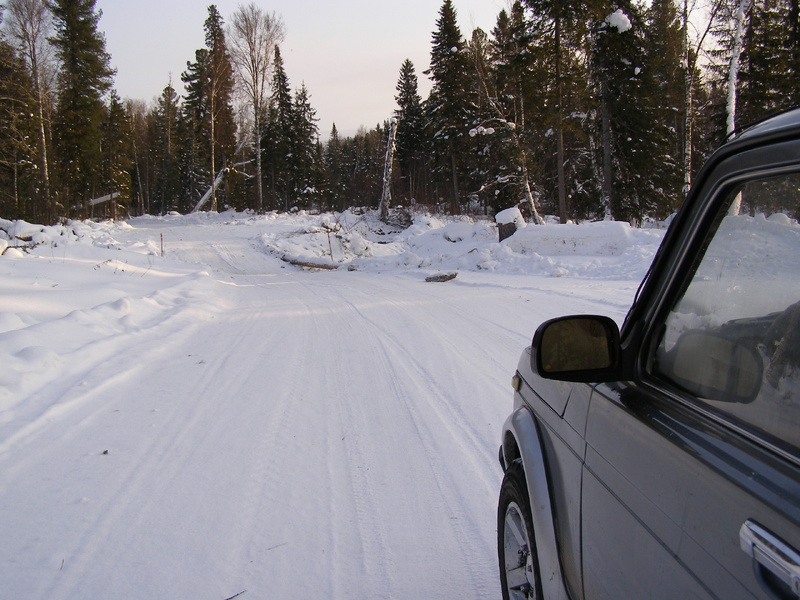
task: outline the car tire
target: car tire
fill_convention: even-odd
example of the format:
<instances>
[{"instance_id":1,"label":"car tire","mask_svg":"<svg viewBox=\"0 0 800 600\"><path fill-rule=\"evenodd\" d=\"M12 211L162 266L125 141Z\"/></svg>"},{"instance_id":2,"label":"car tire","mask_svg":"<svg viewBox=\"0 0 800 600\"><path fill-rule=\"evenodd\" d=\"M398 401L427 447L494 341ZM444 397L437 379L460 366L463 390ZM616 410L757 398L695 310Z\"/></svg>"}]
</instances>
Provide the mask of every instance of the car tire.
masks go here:
<instances>
[{"instance_id":1,"label":"car tire","mask_svg":"<svg viewBox=\"0 0 800 600\"><path fill-rule=\"evenodd\" d=\"M501 486L498 510L498 554L502 591L504 600L538 600L542 598L538 567L538 560L531 516L530 502L527 491L525 476L521 461L519 459L512 462L506 472Z\"/></svg>"}]
</instances>

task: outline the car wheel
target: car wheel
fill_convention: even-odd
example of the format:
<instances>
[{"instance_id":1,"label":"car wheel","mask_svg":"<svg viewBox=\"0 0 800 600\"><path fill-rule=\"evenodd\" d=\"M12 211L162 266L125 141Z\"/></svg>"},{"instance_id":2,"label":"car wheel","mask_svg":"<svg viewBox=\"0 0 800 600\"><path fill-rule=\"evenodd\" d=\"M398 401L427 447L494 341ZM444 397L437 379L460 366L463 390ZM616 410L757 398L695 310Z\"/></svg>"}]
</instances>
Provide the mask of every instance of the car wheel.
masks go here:
<instances>
[{"instance_id":1,"label":"car wheel","mask_svg":"<svg viewBox=\"0 0 800 600\"><path fill-rule=\"evenodd\" d=\"M541 599L535 539L532 526L531 511L521 460L516 460L509 465L502 483L498 509L498 553L502 590L504 600Z\"/></svg>"}]
</instances>

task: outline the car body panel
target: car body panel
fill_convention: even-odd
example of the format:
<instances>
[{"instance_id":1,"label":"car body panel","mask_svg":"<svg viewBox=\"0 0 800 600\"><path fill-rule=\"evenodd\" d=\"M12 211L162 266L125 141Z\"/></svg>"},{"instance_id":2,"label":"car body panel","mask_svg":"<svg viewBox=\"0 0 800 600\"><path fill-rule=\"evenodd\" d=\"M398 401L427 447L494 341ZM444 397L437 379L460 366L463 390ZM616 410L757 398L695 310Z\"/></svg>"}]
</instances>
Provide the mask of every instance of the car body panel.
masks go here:
<instances>
[{"instance_id":1,"label":"car body panel","mask_svg":"<svg viewBox=\"0 0 800 600\"><path fill-rule=\"evenodd\" d=\"M558 544L554 527L553 510L549 495L549 489L546 462L543 455L543 444L536 421L526 407L520 407L509 416L504 427L506 442L503 447L509 451L503 455L507 464L516 459L522 460L528 487L539 559L538 565L544 597L556 600L566 600L570 597L565 588L565 580L562 575L561 564L558 558ZM520 455L515 457L511 448L513 440L526 440L525 444L519 447Z\"/></svg>"},{"instance_id":2,"label":"car body panel","mask_svg":"<svg viewBox=\"0 0 800 600\"><path fill-rule=\"evenodd\" d=\"M796 597L800 583L790 563L793 549L800 548L800 450L739 423L737 412L696 397L654 372L657 345L664 335L665 319L694 279L696 267L717 227L734 185L744 180L789 172L800 175L800 111L793 111L744 134L715 153L702 170L695 187L671 226L619 333L619 364L614 366L615 376L595 380L609 383L590 384L587 372L563 378L539 373L529 358L538 351L537 341L523 353L518 366L519 388L515 397L515 415L524 415L525 427L517 423L504 429L503 454L522 457L531 496L548 499L546 510L534 509L533 520L537 543L541 531L549 537L538 553L544 584L547 577L562 576L563 584L553 597L543 587L544 597L586 599L609 598L766 598ZM748 543L762 530L781 542L774 557L768 543L754 550ZM789 571L783 574L781 548L787 550Z\"/></svg>"}]
</instances>

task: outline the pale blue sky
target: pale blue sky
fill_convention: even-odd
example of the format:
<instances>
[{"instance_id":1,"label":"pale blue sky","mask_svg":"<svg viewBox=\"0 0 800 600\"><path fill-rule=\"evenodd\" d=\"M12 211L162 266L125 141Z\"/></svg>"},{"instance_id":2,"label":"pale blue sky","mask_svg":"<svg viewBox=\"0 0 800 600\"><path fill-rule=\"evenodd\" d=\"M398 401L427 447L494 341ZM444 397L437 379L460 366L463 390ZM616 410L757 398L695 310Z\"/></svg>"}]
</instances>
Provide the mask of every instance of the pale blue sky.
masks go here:
<instances>
[{"instance_id":1,"label":"pale blue sky","mask_svg":"<svg viewBox=\"0 0 800 600\"><path fill-rule=\"evenodd\" d=\"M321 136L326 139L334 121L341 135L353 135L361 124L370 129L391 116L396 106L394 96L401 63L408 57L415 65L423 98L430 87L422 71L428 68L432 37L441 4L441 0L274 0L267 2L257 0L257 5L282 16L288 33L281 48L286 70L293 90L305 82L318 117ZM165 87L171 76L176 89L181 85L180 76L196 50L204 45L203 24L207 16L207 6L214 2L226 22L240 4L247 4L249 0L220 0L216 2L191 0L97 0L97 8L104 12L98 27L105 33L113 67L117 68L116 89L123 98L135 98L151 102ZM453 0L462 33L467 38L475 26L488 32L494 27L498 13L509 4L507 0Z\"/></svg>"}]
</instances>

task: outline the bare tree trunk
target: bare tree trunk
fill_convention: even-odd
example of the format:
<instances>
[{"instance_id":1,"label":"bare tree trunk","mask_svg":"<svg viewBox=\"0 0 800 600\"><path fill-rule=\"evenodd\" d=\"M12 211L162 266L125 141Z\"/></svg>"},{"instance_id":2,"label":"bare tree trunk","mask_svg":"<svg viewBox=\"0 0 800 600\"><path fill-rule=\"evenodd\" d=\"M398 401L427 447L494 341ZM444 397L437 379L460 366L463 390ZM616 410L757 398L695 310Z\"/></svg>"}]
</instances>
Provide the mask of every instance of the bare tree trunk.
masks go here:
<instances>
[{"instance_id":1,"label":"bare tree trunk","mask_svg":"<svg viewBox=\"0 0 800 600\"><path fill-rule=\"evenodd\" d=\"M257 212L262 213L264 209L263 196L262 158L260 139L260 134L261 126L260 119L256 116L254 120L253 145L253 150L255 154L256 168L256 182L257 204ZM257 115L261 108L256 106L253 111Z\"/></svg>"},{"instance_id":2,"label":"bare tree trunk","mask_svg":"<svg viewBox=\"0 0 800 600\"><path fill-rule=\"evenodd\" d=\"M688 0L684 0L683 9L683 21L682 25L685 92L684 147L683 152L684 183L683 190L684 194L688 193L692 183L692 169L694 114L694 97L693 93L694 79L697 57L700 53L706 38L711 31L713 22L722 5L721 1L714 2L705 27L698 41L693 56L689 37L689 25L690 21L696 25L696 21L690 18Z\"/></svg>"},{"instance_id":3,"label":"bare tree trunk","mask_svg":"<svg viewBox=\"0 0 800 600\"><path fill-rule=\"evenodd\" d=\"M738 80L739 64L741 54L745 15L750 4L750 0L740 0L738 4L732 52L729 66L728 81L728 88L726 110L727 115L726 126L726 133L731 137L735 136L736 122L737 84ZM742 199L741 192L736 197L729 210L730 215L735 216L740 215Z\"/></svg>"},{"instance_id":4,"label":"bare tree trunk","mask_svg":"<svg viewBox=\"0 0 800 600\"><path fill-rule=\"evenodd\" d=\"M684 169L684 179L683 194L687 194L691 186L692 175L693 129L693 67L690 52L690 48L688 36L689 18L689 13L688 0L684 0L683 11L683 49L684 61L685 103L683 167Z\"/></svg>"},{"instance_id":5,"label":"bare tree trunk","mask_svg":"<svg viewBox=\"0 0 800 600\"><path fill-rule=\"evenodd\" d=\"M750 0L740 0L738 4L736 19L732 53L729 65L727 98L726 109L726 132L730 137L734 134L736 126L736 113L738 76L743 37L745 14L750 4Z\"/></svg>"},{"instance_id":6,"label":"bare tree trunk","mask_svg":"<svg viewBox=\"0 0 800 600\"><path fill-rule=\"evenodd\" d=\"M455 153L453 147L452 139L448 140L449 148L449 152L451 160L451 169L453 188L453 197L451 205L451 213L456 214L460 213L459 190L457 168Z\"/></svg>"},{"instance_id":7,"label":"bare tree trunk","mask_svg":"<svg viewBox=\"0 0 800 600\"><path fill-rule=\"evenodd\" d=\"M215 90L212 89L210 101L211 106L210 123L210 135L211 155L210 159L211 165L211 212L217 212L216 183L215 150L216 146L215 129L216 116L215 109L216 102L215 99Z\"/></svg>"},{"instance_id":8,"label":"bare tree trunk","mask_svg":"<svg viewBox=\"0 0 800 600\"><path fill-rule=\"evenodd\" d=\"M613 171L611 157L611 136L610 119L608 103L608 85L606 81L602 81L601 104L601 120L603 151L603 175L602 188L603 192L604 220L613 220L612 197Z\"/></svg>"},{"instance_id":9,"label":"bare tree trunk","mask_svg":"<svg viewBox=\"0 0 800 600\"><path fill-rule=\"evenodd\" d=\"M379 205L379 219L385 223L388 217L389 204L391 201L391 181L392 167L396 145L396 135L398 126L398 122L397 118L393 118L388 136L383 179L383 185L382 196Z\"/></svg>"},{"instance_id":10,"label":"bare tree trunk","mask_svg":"<svg viewBox=\"0 0 800 600\"><path fill-rule=\"evenodd\" d=\"M559 204L559 212L560 222L564 225L567 221L566 186L564 165L565 159L565 155L563 135L563 105L561 73L561 20L560 16L555 19L555 45L557 104L557 180Z\"/></svg>"},{"instance_id":11,"label":"bare tree trunk","mask_svg":"<svg viewBox=\"0 0 800 600\"><path fill-rule=\"evenodd\" d=\"M37 71L34 81L34 91L37 101L37 114L40 150L40 156L42 173L42 177L44 188L44 197L48 212L48 219L52 220L56 215L56 208L52 200L50 187L49 164L47 148L47 139L45 125L44 109L43 105L45 97L41 90L40 76Z\"/></svg>"},{"instance_id":12,"label":"bare tree trunk","mask_svg":"<svg viewBox=\"0 0 800 600\"><path fill-rule=\"evenodd\" d=\"M529 203L532 214L532 218L537 225L543 225L545 224L536 207L535 199L530 186L526 155L523 150L523 158L522 163L523 167L523 188L526 199Z\"/></svg>"}]
</instances>

